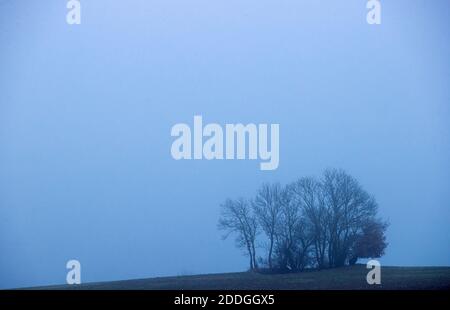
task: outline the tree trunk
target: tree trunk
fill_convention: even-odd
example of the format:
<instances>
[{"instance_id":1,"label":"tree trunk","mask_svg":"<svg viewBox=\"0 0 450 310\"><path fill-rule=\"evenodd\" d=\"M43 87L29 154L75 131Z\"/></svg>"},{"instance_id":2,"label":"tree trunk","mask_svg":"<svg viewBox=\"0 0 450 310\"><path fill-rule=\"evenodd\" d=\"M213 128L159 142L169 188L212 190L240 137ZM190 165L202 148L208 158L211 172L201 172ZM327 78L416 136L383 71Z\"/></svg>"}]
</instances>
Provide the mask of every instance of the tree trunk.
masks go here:
<instances>
[{"instance_id":1,"label":"tree trunk","mask_svg":"<svg viewBox=\"0 0 450 310\"><path fill-rule=\"evenodd\" d=\"M271 236L270 241L269 253L268 258L269 268L272 269L273 269L272 263L272 259L273 243L274 243L273 236Z\"/></svg>"},{"instance_id":2,"label":"tree trunk","mask_svg":"<svg viewBox=\"0 0 450 310\"><path fill-rule=\"evenodd\" d=\"M253 265L256 270L258 267L256 260L256 253L254 244L252 244L252 249Z\"/></svg>"}]
</instances>

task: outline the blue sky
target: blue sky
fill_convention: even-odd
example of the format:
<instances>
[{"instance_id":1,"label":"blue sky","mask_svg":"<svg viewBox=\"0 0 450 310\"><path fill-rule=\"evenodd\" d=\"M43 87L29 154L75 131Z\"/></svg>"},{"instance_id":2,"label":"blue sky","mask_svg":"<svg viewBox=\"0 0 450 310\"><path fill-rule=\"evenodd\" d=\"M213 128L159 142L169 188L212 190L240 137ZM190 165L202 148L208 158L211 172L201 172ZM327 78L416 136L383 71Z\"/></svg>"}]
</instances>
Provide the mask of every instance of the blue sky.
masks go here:
<instances>
[{"instance_id":1,"label":"blue sky","mask_svg":"<svg viewBox=\"0 0 450 310\"><path fill-rule=\"evenodd\" d=\"M248 261L235 247L232 239L223 242L216 226L221 202L228 198L251 197L263 182L288 183L301 176L318 175L327 167L343 168L356 177L380 204L380 214L392 224L387 233L389 247L381 262L386 265L450 265L450 90L449 1L382 1L382 25L367 25L365 1L264 1L258 0L82 1L82 25L67 25L65 1L0 0L0 288L65 283L67 260L74 259L81 261L83 282L159 276L246 270ZM192 123L194 115L202 115L205 123L280 123L280 165L276 171L259 171L259 161L174 161L170 154L172 125L182 122Z\"/></svg>"}]
</instances>

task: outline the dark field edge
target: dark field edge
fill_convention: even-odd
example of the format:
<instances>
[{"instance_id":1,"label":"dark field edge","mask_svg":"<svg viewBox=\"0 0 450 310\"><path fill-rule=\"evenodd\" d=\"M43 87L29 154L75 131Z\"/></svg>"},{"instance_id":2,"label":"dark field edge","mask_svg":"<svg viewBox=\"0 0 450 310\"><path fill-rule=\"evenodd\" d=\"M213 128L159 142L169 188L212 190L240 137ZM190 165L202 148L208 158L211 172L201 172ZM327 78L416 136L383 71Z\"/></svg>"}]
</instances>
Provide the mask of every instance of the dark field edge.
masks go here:
<instances>
[{"instance_id":1,"label":"dark field edge","mask_svg":"<svg viewBox=\"0 0 450 310\"><path fill-rule=\"evenodd\" d=\"M400 267L386 266L382 268L382 285L369 285L366 281L366 275L368 271L365 264L345 267L320 270L310 270L298 273L282 273L266 274L258 272L242 272L161 277L110 281L102 282L87 282L80 285L54 285L20 288L16 289L47 290L157 290L176 291L180 290L243 291L306 290L428 290L450 290L450 267Z\"/></svg>"},{"instance_id":2,"label":"dark field edge","mask_svg":"<svg viewBox=\"0 0 450 310\"><path fill-rule=\"evenodd\" d=\"M37 291L5 290L0 292L0 308L9 310L15 306L48 307L54 307L60 309L88 307L95 309L103 309L107 307L152 309L167 306L171 308L194 308L203 309L221 307L277 307L281 306L298 307L295 309L306 309L310 307L314 309L321 305L326 305L330 307L342 306L346 309L383 309L391 306L402 308L410 306L416 308L428 308L436 306L446 309L450 306L450 290L430 291L420 291L412 290L396 291L392 290L378 291L363 290L353 291L345 290L333 291L270 291L266 290L258 291L228 291L194 290L176 291L171 290L155 291L144 291L140 290L132 291L89 291L85 290L75 291ZM174 305L175 297L208 297L209 301L205 307L198 305ZM254 300L249 304L242 303L238 305L218 304L219 295L250 296L247 300ZM273 304L261 303L263 296L273 296Z\"/></svg>"}]
</instances>

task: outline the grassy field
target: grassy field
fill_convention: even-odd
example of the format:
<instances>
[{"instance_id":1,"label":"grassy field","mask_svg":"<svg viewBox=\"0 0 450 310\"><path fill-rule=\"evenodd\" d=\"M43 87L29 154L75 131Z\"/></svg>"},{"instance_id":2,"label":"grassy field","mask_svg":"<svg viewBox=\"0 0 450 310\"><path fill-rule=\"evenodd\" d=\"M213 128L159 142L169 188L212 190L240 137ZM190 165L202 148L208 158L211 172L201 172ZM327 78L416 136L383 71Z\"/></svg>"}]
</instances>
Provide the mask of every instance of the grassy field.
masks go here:
<instances>
[{"instance_id":1,"label":"grassy field","mask_svg":"<svg viewBox=\"0 0 450 310\"><path fill-rule=\"evenodd\" d=\"M278 274L272 275L249 272L166 277L94 283L89 283L73 286L64 285L43 287L45 289L87 289L102 290L106 289L169 290L183 289L188 290L206 289L229 290L237 289L248 290L258 290L262 289L277 290L300 290L317 289L321 290L332 289L425 289L450 289L450 267L382 267L381 274L381 285L368 285L366 281L366 275L368 271L363 264L354 266L318 271L310 271L292 274Z\"/></svg>"}]
</instances>

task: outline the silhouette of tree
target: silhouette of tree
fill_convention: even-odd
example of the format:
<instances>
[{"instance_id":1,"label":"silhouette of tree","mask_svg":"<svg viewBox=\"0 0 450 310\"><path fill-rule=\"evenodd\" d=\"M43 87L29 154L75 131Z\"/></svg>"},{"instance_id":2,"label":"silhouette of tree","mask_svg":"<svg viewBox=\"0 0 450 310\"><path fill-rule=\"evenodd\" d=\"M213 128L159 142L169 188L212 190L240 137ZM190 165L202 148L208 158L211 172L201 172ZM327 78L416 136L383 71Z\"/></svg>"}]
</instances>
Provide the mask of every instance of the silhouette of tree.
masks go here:
<instances>
[{"instance_id":1,"label":"silhouette of tree","mask_svg":"<svg viewBox=\"0 0 450 310\"><path fill-rule=\"evenodd\" d=\"M236 243L239 248L244 248L250 259L250 270L257 268L255 240L258 232L258 224L253 214L249 203L245 199L241 198L236 200L227 199L222 206L221 215L218 226L220 230L224 230L226 232L223 238L226 239L231 234L236 234Z\"/></svg>"},{"instance_id":2,"label":"silhouette of tree","mask_svg":"<svg viewBox=\"0 0 450 310\"><path fill-rule=\"evenodd\" d=\"M387 246L385 234L388 224L377 218L378 206L374 197L364 190L356 179L341 169L327 169L320 180L310 177L304 177L295 182L283 187L279 184L264 184L260 187L254 200L250 202L244 199L232 200L228 199L222 206L222 212L219 221L219 228L226 231L225 239L230 233L235 233L238 247L246 249L246 253L250 258L250 269L258 268L255 243L260 228L264 233L267 243L267 261L269 269L274 270L289 271L302 270L306 267L315 267L320 269L330 267L339 267L347 264L355 264L358 258L376 258L382 256Z\"/></svg>"}]
</instances>

